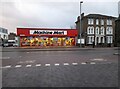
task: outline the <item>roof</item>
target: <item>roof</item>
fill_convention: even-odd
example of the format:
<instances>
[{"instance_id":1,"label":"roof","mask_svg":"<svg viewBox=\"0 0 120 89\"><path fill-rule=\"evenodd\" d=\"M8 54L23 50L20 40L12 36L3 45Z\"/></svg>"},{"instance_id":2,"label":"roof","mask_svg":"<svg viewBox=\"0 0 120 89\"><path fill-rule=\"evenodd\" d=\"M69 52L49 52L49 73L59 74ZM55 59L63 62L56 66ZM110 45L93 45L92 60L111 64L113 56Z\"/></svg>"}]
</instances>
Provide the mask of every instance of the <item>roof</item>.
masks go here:
<instances>
[{"instance_id":1,"label":"roof","mask_svg":"<svg viewBox=\"0 0 120 89\"><path fill-rule=\"evenodd\" d=\"M36 28L32 27L33 28L25 27L21 27L23 28L18 28L16 29L21 29L26 30L24 29L35 30L77 30L75 29L69 29L71 28L68 29L64 28L66 29L62 28L40 28L34 27Z\"/></svg>"},{"instance_id":2,"label":"roof","mask_svg":"<svg viewBox=\"0 0 120 89\"><path fill-rule=\"evenodd\" d=\"M116 19L116 17L106 15L98 14L89 14L83 17L90 17L97 18L101 17L106 18L111 18Z\"/></svg>"},{"instance_id":3,"label":"roof","mask_svg":"<svg viewBox=\"0 0 120 89\"><path fill-rule=\"evenodd\" d=\"M106 15L98 14L89 14L85 16L82 15L82 19L85 18L106 18L117 19L117 17L110 16ZM77 21L75 23L79 22L79 17L81 16L78 16Z\"/></svg>"}]
</instances>

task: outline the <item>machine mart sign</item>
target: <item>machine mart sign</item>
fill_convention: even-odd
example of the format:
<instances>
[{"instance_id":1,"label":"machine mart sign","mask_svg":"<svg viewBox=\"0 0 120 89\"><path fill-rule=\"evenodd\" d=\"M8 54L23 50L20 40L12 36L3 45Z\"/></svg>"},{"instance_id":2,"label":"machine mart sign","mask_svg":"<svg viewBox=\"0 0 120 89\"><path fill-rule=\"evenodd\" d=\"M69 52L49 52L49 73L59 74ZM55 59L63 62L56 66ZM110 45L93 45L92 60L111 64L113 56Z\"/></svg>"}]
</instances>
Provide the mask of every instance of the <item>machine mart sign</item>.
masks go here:
<instances>
[{"instance_id":1,"label":"machine mart sign","mask_svg":"<svg viewBox=\"0 0 120 89\"><path fill-rule=\"evenodd\" d=\"M33 35L67 35L67 31L59 30L30 30L30 34Z\"/></svg>"}]
</instances>

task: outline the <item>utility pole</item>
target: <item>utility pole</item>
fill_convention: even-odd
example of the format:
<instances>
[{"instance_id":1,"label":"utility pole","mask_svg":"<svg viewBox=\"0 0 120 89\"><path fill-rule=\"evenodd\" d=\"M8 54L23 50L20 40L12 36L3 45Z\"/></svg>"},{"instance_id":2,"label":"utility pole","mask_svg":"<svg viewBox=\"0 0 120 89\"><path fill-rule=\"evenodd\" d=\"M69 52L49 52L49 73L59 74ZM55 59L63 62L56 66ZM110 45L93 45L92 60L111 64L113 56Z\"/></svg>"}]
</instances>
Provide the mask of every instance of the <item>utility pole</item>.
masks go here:
<instances>
[{"instance_id":1,"label":"utility pole","mask_svg":"<svg viewBox=\"0 0 120 89\"><path fill-rule=\"evenodd\" d=\"M81 18L82 20L81 13L81 5L83 2L84 1L80 1L80 48L81 46L81 33L82 29L81 24L82 26L82 21Z\"/></svg>"}]
</instances>

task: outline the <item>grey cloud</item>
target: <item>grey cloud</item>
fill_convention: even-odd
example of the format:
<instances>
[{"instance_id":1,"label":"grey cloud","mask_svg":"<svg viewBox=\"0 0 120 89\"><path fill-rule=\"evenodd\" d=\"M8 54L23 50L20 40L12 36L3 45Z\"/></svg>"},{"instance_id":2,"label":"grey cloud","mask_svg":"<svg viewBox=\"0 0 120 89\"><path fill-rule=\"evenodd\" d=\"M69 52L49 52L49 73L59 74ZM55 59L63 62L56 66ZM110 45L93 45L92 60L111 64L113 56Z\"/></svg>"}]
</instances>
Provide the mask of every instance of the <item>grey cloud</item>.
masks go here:
<instances>
[{"instance_id":1,"label":"grey cloud","mask_svg":"<svg viewBox=\"0 0 120 89\"><path fill-rule=\"evenodd\" d=\"M2 9L2 14L0 14L1 15L5 18L4 21L4 26L11 30L9 31L15 32L17 26L18 27L56 27L57 28L61 27L66 28L66 27L70 28L71 25L74 25L78 15L79 15L79 2L33 2L33 0L32 0L28 2L26 1L20 4L22 5L24 3L23 7L19 8L21 9L18 8L19 4L19 2L15 3L16 2L4 2L1 7L0 10ZM111 2L84 2L82 5L82 12L86 13L84 14L94 13L98 13L110 15L117 16L118 11L117 10L117 2L109 3ZM8 23L11 23L11 25L8 25ZM6 21L6 25L5 23ZM26 3L28 4L25 4ZM28 5L29 4L31 5ZM22 9L23 8L25 9Z\"/></svg>"}]
</instances>

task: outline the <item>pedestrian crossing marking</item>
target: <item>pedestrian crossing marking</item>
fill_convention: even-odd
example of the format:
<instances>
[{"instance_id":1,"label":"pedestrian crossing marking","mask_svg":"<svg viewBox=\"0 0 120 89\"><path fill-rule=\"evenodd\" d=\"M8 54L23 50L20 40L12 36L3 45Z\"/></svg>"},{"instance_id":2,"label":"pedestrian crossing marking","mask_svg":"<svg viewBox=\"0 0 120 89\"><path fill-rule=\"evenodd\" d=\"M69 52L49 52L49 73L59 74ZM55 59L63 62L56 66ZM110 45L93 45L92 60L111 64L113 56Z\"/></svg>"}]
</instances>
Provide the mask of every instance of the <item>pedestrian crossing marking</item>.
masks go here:
<instances>
[{"instance_id":1,"label":"pedestrian crossing marking","mask_svg":"<svg viewBox=\"0 0 120 89\"><path fill-rule=\"evenodd\" d=\"M37 67L41 66L41 64L36 64L36 68Z\"/></svg>"},{"instance_id":2,"label":"pedestrian crossing marking","mask_svg":"<svg viewBox=\"0 0 120 89\"><path fill-rule=\"evenodd\" d=\"M12 66L10 65L6 66L2 68L10 68Z\"/></svg>"},{"instance_id":3,"label":"pedestrian crossing marking","mask_svg":"<svg viewBox=\"0 0 120 89\"><path fill-rule=\"evenodd\" d=\"M65 63L62 65L69 65L69 63Z\"/></svg>"},{"instance_id":4,"label":"pedestrian crossing marking","mask_svg":"<svg viewBox=\"0 0 120 89\"><path fill-rule=\"evenodd\" d=\"M22 67L22 65L17 65L14 67L19 68L17 67Z\"/></svg>"},{"instance_id":5,"label":"pedestrian crossing marking","mask_svg":"<svg viewBox=\"0 0 120 89\"><path fill-rule=\"evenodd\" d=\"M50 64L45 64L45 66L50 66Z\"/></svg>"},{"instance_id":6,"label":"pedestrian crossing marking","mask_svg":"<svg viewBox=\"0 0 120 89\"><path fill-rule=\"evenodd\" d=\"M72 63L72 65L78 65L78 63Z\"/></svg>"},{"instance_id":7,"label":"pedestrian crossing marking","mask_svg":"<svg viewBox=\"0 0 120 89\"><path fill-rule=\"evenodd\" d=\"M59 66L59 63L56 63L55 66Z\"/></svg>"},{"instance_id":8,"label":"pedestrian crossing marking","mask_svg":"<svg viewBox=\"0 0 120 89\"><path fill-rule=\"evenodd\" d=\"M95 62L91 62L90 64L97 64Z\"/></svg>"},{"instance_id":9,"label":"pedestrian crossing marking","mask_svg":"<svg viewBox=\"0 0 120 89\"><path fill-rule=\"evenodd\" d=\"M95 64L97 63L95 62L89 62L91 63L82 62L80 63L74 62L70 64L68 63L63 63L64 66L71 65L75 65L73 66L77 65L75 66L82 64L83 65L88 64L92 64L90 65ZM34 65L28 64L29 65L25 65L25 67L30 67L37 66L35 67L46 66L51 66L51 64L46 64L42 65L38 63L39 64ZM18 64L18 65L13 66L11 65L0 67L3 68L9 68L13 67L14 68L19 68L24 66ZM54 66L59 66L60 64L59 63L55 63Z\"/></svg>"},{"instance_id":10,"label":"pedestrian crossing marking","mask_svg":"<svg viewBox=\"0 0 120 89\"><path fill-rule=\"evenodd\" d=\"M87 64L84 62L80 63L83 64Z\"/></svg>"},{"instance_id":11,"label":"pedestrian crossing marking","mask_svg":"<svg viewBox=\"0 0 120 89\"><path fill-rule=\"evenodd\" d=\"M26 67L31 67L33 65L26 65Z\"/></svg>"}]
</instances>

